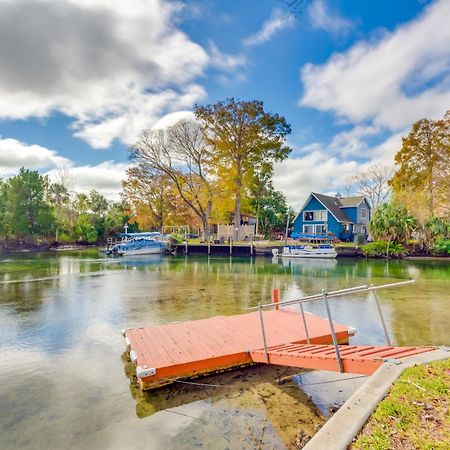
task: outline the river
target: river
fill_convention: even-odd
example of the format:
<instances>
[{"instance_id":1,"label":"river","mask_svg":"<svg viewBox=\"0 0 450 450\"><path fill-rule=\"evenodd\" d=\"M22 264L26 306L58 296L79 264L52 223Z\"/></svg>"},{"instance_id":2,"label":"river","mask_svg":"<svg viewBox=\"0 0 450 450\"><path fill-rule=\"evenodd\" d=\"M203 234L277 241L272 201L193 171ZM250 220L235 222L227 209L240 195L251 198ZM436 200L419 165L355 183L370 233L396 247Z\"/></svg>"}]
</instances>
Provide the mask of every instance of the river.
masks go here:
<instances>
[{"instance_id":1,"label":"river","mask_svg":"<svg viewBox=\"0 0 450 450\"><path fill-rule=\"evenodd\" d=\"M128 259L106 259L93 250L84 252L1 255L0 264L0 445L1 449L85 449L290 448L299 429L310 435L323 421L324 394L309 392L316 404L311 402L299 387L311 374L300 375L286 384L279 384L278 380L296 372L282 368L258 367L206 378L205 384L222 384L223 388L179 385L144 394L135 387L125 355L121 329L245 312L248 307L270 300L272 288L280 289L282 299L292 299L308 294L371 283L380 284L414 278L416 284L380 291L382 308L393 343L397 345L447 345L450 319L450 263L446 261L398 261L341 259L329 261L300 260L285 264L266 258L241 258L188 256L173 257L153 256ZM356 328L358 332L351 342L363 344L385 344L373 297L365 293L331 300L333 319ZM309 311L324 317L325 311L321 301L305 307ZM356 380L349 380L349 394L357 387Z\"/></svg>"}]
</instances>

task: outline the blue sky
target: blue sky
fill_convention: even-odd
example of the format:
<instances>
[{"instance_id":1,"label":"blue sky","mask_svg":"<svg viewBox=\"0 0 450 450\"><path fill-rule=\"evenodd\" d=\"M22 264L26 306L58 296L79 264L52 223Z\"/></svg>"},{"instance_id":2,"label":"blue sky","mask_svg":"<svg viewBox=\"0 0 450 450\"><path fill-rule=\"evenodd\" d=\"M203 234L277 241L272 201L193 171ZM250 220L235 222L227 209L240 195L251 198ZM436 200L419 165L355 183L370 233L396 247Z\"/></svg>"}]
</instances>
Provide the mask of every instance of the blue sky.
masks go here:
<instances>
[{"instance_id":1,"label":"blue sky","mask_svg":"<svg viewBox=\"0 0 450 450\"><path fill-rule=\"evenodd\" d=\"M345 185L350 177L374 164L392 165L394 155L413 122L422 117L440 118L450 105L450 0L414 0L404 1L310 0L295 16L281 0L199 0L181 2L149 0L0 0L0 176L10 176L23 165L54 176L58 167L69 167L78 190L98 189L110 198L117 197L124 173L129 164L127 149L143 128L163 127L189 115L194 103L210 103L229 97L263 100L267 109L285 116L293 127L289 142L293 149L290 159L276 166L274 181L276 187L286 193L291 206L298 207L310 191L336 192Z\"/></svg>"}]
</instances>

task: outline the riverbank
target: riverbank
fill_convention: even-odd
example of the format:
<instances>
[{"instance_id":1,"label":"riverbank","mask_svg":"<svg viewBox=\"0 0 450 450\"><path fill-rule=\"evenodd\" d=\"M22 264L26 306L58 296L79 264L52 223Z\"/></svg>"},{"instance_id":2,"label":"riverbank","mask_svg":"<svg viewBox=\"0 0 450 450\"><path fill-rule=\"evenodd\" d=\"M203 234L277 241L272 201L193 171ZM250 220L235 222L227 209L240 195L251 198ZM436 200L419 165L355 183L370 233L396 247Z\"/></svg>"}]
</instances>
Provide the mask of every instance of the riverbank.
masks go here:
<instances>
[{"instance_id":1,"label":"riverbank","mask_svg":"<svg viewBox=\"0 0 450 450\"><path fill-rule=\"evenodd\" d=\"M394 450L407 448L440 449L448 448L450 440L450 359L416 366L406 369L399 380L395 382L386 398L380 403L359 435L351 448L360 449Z\"/></svg>"}]
</instances>

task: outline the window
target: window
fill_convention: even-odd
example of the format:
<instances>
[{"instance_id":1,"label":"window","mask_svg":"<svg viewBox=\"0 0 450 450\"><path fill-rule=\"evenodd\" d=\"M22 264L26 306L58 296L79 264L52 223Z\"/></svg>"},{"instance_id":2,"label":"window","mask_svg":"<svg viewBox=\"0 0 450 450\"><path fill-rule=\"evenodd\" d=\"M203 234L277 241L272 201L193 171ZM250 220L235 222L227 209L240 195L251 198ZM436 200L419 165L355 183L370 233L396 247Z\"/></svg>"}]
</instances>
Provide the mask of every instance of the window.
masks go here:
<instances>
[{"instance_id":1,"label":"window","mask_svg":"<svg viewBox=\"0 0 450 450\"><path fill-rule=\"evenodd\" d=\"M346 223L345 225L344 223L343 229L344 233L350 233L352 229L352 225L348 223Z\"/></svg>"},{"instance_id":2,"label":"window","mask_svg":"<svg viewBox=\"0 0 450 450\"><path fill-rule=\"evenodd\" d=\"M319 211L315 211L314 214L315 219L313 220L320 221L326 221L327 219L327 212L326 210L323 210Z\"/></svg>"},{"instance_id":3,"label":"window","mask_svg":"<svg viewBox=\"0 0 450 450\"><path fill-rule=\"evenodd\" d=\"M324 225L303 225L303 233L308 234L326 234L326 226Z\"/></svg>"},{"instance_id":4,"label":"window","mask_svg":"<svg viewBox=\"0 0 450 450\"><path fill-rule=\"evenodd\" d=\"M361 219L366 219L367 217L367 209L365 208L361 208Z\"/></svg>"},{"instance_id":5,"label":"window","mask_svg":"<svg viewBox=\"0 0 450 450\"><path fill-rule=\"evenodd\" d=\"M326 221L327 219L327 211L325 210L320 210L318 211L304 211L304 221Z\"/></svg>"}]
</instances>

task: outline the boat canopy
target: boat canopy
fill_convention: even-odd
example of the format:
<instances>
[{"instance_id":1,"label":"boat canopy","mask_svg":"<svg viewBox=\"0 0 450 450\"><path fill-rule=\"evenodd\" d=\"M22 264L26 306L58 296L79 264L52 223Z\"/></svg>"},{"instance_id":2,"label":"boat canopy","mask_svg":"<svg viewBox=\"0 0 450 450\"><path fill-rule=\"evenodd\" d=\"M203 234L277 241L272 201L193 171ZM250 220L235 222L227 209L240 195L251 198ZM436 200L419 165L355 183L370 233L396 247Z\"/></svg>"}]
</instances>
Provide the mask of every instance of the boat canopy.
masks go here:
<instances>
[{"instance_id":1,"label":"boat canopy","mask_svg":"<svg viewBox=\"0 0 450 450\"><path fill-rule=\"evenodd\" d=\"M151 237L163 235L159 232L139 232L137 233L119 233L119 236L122 237L134 238L145 237Z\"/></svg>"},{"instance_id":2,"label":"boat canopy","mask_svg":"<svg viewBox=\"0 0 450 450\"><path fill-rule=\"evenodd\" d=\"M294 239L316 239L333 240L333 236L331 236L324 234L310 234L294 232L290 236Z\"/></svg>"}]
</instances>

